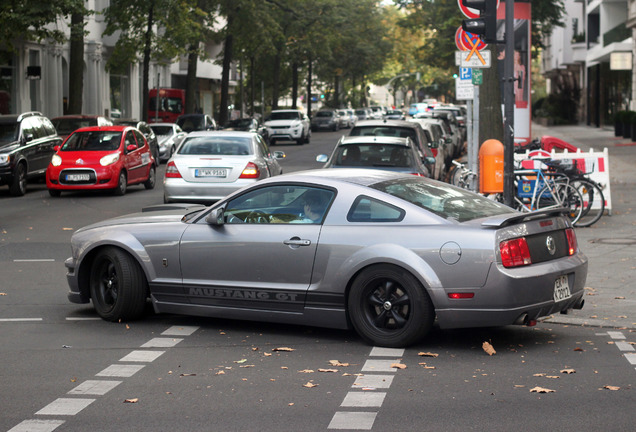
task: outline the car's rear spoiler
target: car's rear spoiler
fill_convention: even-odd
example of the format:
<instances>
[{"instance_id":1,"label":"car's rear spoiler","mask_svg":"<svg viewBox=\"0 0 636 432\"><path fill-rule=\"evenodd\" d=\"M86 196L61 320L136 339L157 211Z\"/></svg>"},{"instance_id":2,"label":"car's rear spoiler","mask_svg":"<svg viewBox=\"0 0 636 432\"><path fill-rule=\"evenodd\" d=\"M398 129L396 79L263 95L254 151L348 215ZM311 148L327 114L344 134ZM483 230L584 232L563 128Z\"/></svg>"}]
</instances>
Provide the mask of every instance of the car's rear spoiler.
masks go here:
<instances>
[{"instance_id":1,"label":"car's rear spoiler","mask_svg":"<svg viewBox=\"0 0 636 432\"><path fill-rule=\"evenodd\" d=\"M482 220L481 225L483 226L500 228L506 226L522 222L546 218L562 216L568 212L568 208L554 208L552 209L541 210L525 213L512 213L495 216Z\"/></svg>"}]
</instances>

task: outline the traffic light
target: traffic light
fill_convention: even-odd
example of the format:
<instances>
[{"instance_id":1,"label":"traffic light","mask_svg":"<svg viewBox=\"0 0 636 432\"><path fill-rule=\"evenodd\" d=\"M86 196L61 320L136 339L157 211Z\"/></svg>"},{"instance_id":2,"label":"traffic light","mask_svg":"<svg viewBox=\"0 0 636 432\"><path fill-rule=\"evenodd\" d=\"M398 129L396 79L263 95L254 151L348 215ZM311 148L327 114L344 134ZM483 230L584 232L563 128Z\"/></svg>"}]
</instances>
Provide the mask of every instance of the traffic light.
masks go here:
<instances>
[{"instance_id":1,"label":"traffic light","mask_svg":"<svg viewBox=\"0 0 636 432\"><path fill-rule=\"evenodd\" d=\"M480 12L479 18L462 20L462 29L473 34L482 35L481 39L487 43L496 43L497 41L496 35L497 27L497 10L498 0L461 0L462 4L467 7L479 10Z\"/></svg>"}]
</instances>

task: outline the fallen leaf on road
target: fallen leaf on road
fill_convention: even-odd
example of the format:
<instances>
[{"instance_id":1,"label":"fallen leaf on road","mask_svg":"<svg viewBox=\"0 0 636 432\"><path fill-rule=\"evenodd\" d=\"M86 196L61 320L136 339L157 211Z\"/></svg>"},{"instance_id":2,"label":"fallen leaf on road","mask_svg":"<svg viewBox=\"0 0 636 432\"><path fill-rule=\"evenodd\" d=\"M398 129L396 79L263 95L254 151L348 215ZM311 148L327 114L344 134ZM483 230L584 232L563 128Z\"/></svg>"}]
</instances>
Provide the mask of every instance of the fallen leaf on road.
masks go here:
<instances>
[{"instance_id":1,"label":"fallen leaf on road","mask_svg":"<svg viewBox=\"0 0 636 432\"><path fill-rule=\"evenodd\" d=\"M495 354L496 354L496 352L494 348L488 341L484 342L483 341L482 348L487 354L491 356Z\"/></svg>"},{"instance_id":2,"label":"fallen leaf on road","mask_svg":"<svg viewBox=\"0 0 636 432\"><path fill-rule=\"evenodd\" d=\"M297 371L300 373L314 373L314 370L308 369L303 370Z\"/></svg>"},{"instance_id":3,"label":"fallen leaf on road","mask_svg":"<svg viewBox=\"0 0 636 432\"><path fill-rule=\"evenodd\" d=\"M575 351L584 352L585 350L579 347L575 348L572 350Z\"/></svg>"},{"instance_id":4,"label":"fallen leaf on road","mask_svg":"<svg viewBox=\"0 0 636 432\"><path fill-rule=\"evenodd\" d=\"M405 369L408 367L404 364L398 363L393 363L392 365L391 363L391 368L401 369Z\"/></svg>"},{"instance_id":5,"label":"fallen leaf on road","mask_svg":"<svg viewBox=\"0 0 636 432\"><path fill-rule=\"evenodd\" d=\"M553 379L558 379L561 377L559 376L546 376L546 378Z\"/></svg>"},{"instance_id":6,"label":"fallen leaf on road","mask_svg":"<svg viewBox=\"0 0 636 432\"><path fill-rule=\"evenodd\" d=\"M0 296L7 296L7 294L3 292L1 294L0 292Z\"/></svg>"},{"instance_id":7,"label":"fallen leaf on road","mask_svg":"<svg viewBox=\"0 0 636 432\"><path fill-rule=\"evenodd\" d=\"M196 373L183 373L179 375L182 377L195 376L196 376Z\"/></svg>"},{"instance_id":8,"label":"fallen leaf on road","mask_svg":"<svg viewBox=\"0 0 636 432\"><path fill-rule=\"evenodd\" d=\"M314 384L310 382L307 382L307 383L303 385L303 387L310 388L312 388L318 386L317 384Z\"/></svg>"},{"instance_id":9,"label":"fallen leaf on road","mask_svg":"<svg viewBox=\"0 0 636 432\"><path fill-rule=\"evenodd\" d=\"M256 366L254 365L242 365L238 367L242 368L251 368Z\"/></svg>"},{"instance_id":10,"label":"fallen leaf on road","mask_svg":"<svg viewBox=\"0 0 636 432\"><path fill-rule=\"evenodd\" d=\"M434 357L438 357L440 355L436 353L426 352L421 352L417 354L419 355L418 356Z\"/></svg>"},{"instance_id":11,"label":"fallen leaf on road","mask_svg":"<svg viewBox=\"0 0 636 432\"><path fill-rule=\"evenodd\" d=\"M252 351L257 351L260 349L258 347L254 347L253 346Z\"/></svg>"},{"instance_id":12,"label":"fallen leaf on road","mask_svg":"<svg viewBox=\"0 0 636 432\"><path fill-rule=\"evenodd\" d=\"M283 351L288 352L294 351L294 349L286 347L278 347L280 348L275 348L271 350L275 352L279 351Z\"/></svg>"},{"instance_id":13,"label":"fallen leaf on road","mask_svg":"<svg viewBox=\"0 0 636 432\"><path fill-rule=\"evenodd\" d=\"M272 356L272 354L270 353L265 352L265 353L262 354L265 356Z\"/></svg>"},{"instance_id":14,"label":"fallen leaf on road","mask_svg":"<svg viewBox=\"0 0 636 432\"><path fill-rule=\"evenodd\" d=\"M540 387L537 387L530 389L530 392L543 393L551 393L556 391L554 390Z\"/></svg>"},{"instance_id":15,"label":"fallen leaf on road","mask_svg":"<svg viewBox=\"0 0 636 432\"><path fill-rule=\"evenodd\" d=\"M62 230L66 231L70 231L74 229L73 228L67 227L63 227Z\"/></svg>"},{"instance_id":16,"label":"fallen leaf on road","mask_svg":"<svg viewBox=\"0 0 636 432\"><path fill-rule=\"evenodd\" d=\"M246 359L240 359L242 360L234 361L234 363L236 363L241 364L246 362L248 360Z\"/></svg>"},{"instance_id":17,"label":"fallen leaf on road","mask_svg":"<svg viewBox=\"0 0 636 432\"><path fill-rule=\"evenodd\" d=\"M569 368L568 369L564 369L559 372L566 374L572 374L577 372L573 369Z\"/></svg>"},{"instance_id":18,"label":"fallen leaf on road","mask_svg":"<svg viewBox=\"0 0 636 432\"><path fill-rule=\"evenodd\" d=\"M541 377L546 376L546 373L535 373L537 374L533 374L533 376L537 377Z\"/></svg>"},{"instance_id":19,"label":"fallen leaf on road","mask_svg":"<svg viewBox=\"0 0 636 432\"><path fill-rule=\"evenodd\" d=\"M616 296L615 299L625 299L625 297L623 296Z\"/></svg>"},{"instance_id":20,"label":"fallen leaf on road","mask_svg":"<svg viewBox=\"0 0 636 432\"><path fill-rule=\"evenodd\" d=\"M124 403L137 403L139 399L137 398L132 398L130 399L126 399L125 398Z\"/></svg>"},{"instance_id":21,"label":"fallen leaf on road","mask_svg":"<svg viewBox=\"0 0 636 432\"><path fill-rule=\"evenodd\" d=\"M349 365L349 363L342 363L338 360L330 360L329 362L332 366L341 367L348 367Z\"/></svg>"},{"instance_id":22,"label":"fallen leaf on road","mask_svg":"<svg viewBox=\"0 0 636 432\"><path fill-rule=\"evenodd\" d=\"M219 371L214 375L222 375L226 373L223 371Z\"/></svg>"},{"instance_id":23,"label":"fallen leaf on road","mask_svg":"<svg viewBox=\"0 0 636 432\"><path fill-rule=\"evenodd\" d=\"M339 371L336 369L325 369L322 368L318 369L318 372L329 373L336 373Z\"/></svg>"},{"instance_id":24,"label":"fallen leaf on road","mask_svg":"<svg viewBox=\"0 0 636 432\"><path fill-rule=\"evenodd\" d=\"M620 390L620 387L616 386L607 385L603 387L605 389L615 391Z\"/></svg>"}]
</instances>

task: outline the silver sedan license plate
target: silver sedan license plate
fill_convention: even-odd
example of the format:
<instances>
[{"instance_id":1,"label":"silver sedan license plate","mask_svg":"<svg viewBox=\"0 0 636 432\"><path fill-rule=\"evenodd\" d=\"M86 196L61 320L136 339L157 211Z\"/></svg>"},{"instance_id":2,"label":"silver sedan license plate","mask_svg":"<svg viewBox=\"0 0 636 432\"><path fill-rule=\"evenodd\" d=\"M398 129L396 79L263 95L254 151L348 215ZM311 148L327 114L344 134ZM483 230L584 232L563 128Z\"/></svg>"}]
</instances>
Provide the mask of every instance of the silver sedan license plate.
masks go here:
<instances>
[{"instance_id":1,"label":"silver sedan license plate","mask_svg":"<svg viewBox=\"0 0 636 432\"><path fill-rule=\"evenodd\" d=\"M558 277L555 281L554 290L554 301L557 302L565 300L570 298L571 296L567 275L563 275Z\"/></svg>"},{"instance_id":2,"label":"silver sedan license plate","mask_svg":"<svg viewBox=\"0 0 636 432\"><path fill-rule=\"evenodd\" d=\"M197 169L195 169L195 177L199 178L200 177L212 177L223 178L227 177L227 170L225 169L202 168L201 168Z\"/></svg>"}]
</instances>

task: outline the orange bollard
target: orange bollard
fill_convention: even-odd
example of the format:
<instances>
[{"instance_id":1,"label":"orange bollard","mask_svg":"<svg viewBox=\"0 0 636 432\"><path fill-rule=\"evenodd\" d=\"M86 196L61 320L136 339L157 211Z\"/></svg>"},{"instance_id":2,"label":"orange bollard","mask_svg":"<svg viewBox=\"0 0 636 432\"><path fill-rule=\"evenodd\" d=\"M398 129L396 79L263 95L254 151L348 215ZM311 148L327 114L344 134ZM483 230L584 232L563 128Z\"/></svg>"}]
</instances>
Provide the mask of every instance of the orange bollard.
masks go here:
<instances>
[{"instance_id":1,"label":"orange bollard","mask_svg":"<svg viewBox=\"0 0 636 432\"><path fill-rule=\"evenodd\" d=\"M482 144L479 151L479 185L480 193L490 194L491 193L502 193L504 188L504 146L500 141L493 139L489 139Z\"/></svg>"}]
</instances>

